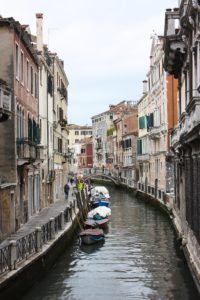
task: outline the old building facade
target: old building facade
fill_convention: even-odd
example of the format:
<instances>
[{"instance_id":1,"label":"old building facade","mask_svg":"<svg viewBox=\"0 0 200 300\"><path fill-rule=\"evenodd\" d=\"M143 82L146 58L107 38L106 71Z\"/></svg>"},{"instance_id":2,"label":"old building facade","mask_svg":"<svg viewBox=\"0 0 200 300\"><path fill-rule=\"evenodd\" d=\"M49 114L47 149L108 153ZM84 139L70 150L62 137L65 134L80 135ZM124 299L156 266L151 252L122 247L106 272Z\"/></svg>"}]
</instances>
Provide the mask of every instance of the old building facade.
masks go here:
<instances>
[{"instance_id":1,"label":"old building facade","mask_svg":"<svg viewBox=\"0 0 200 300\"><path fill-rule=\"evenodd\" d=\"M138 168L136 158L137 141L138 131L138 109L136 104L135 106L130 113L126 113L123 117L123 128L122 141L123 155L122 160L123 158L122 167L122 175L121 173L122 182L126 184L127 186L135 188L137 187L138 175Z\"/></svg>"},{"instance_id":2,"label":"old building facade","mask_svg":"<svg viewBox=\"0 0 200 300\"><path fill-rule=\"evenodd\" d=\"M92 131L92 126L85 125L69 124L67 125L68 135L68 142L67 140L68 146L68 151L67 153L68 157L69 169L69 173L77 173L79 170L79 157L81 153L81 148L85 141L86 140L91 138L93 134Z\"/></svg>"},{"instance_id":3,"label":"old building facade","mask_svg":"<svg viewBox=\"0 0 200 300\"><path fill-rule=\"evenodd\" d=\"M93 149L92 140L92 136L88 138L86 138L84 139L82 144L81 147L80 156L79 154L78 161L79 159L78 166L79 170L82 170L83 175L86 174L90 174L93 167Z\"/></svg>"},{"instance_id":4,"label":"old building facade","mask_svg":"<svg viewBox=\"0 0 200 300\"><path fill-rule=\"evenodd\" d=\"M53 156L55 177L54 186L54 201L59 200L63 198L63 187L67 180L68 166L68 158L67 154L68 150L68 136L67 123L68 123L67 119L68 111L67 112L68 104L68 92L67 88L69 83L64 70L64 62L59 59L57 55L51 55L53 61L52 65L52 69L54 74L53 95L53 116L54 120L53 123L54 133L53 138L54 148L53 146L54 152L54 158Z\"/></svg>"},{"instance_id":5,"label":"old building facade","mask_svg":"<svg viewBox=\"0 0 200 300\"><path fill-rule=\"evenodd\" d=\"M66 128L67 118L67 93L68 81L64 69L63 63L56 54L49 51L47 46L43 44L43 14L36 14L36 36L32 36L29 27L21 24L12 18L0 18L0 39L5 42L0 44L0 51L1 57L0 66L0 137L5 143L1 144L0 151L0 212L1 216L0 227L0 240L15 231L35 214L55 201L63 198L63 186L66 179L68 170L66 157L67 147L67 132ZM54 121L58 122L58 130L54 128Z\"/></svg>"},{"instance_id":6,"label":"old building facade","mask_svg":"<svg viewBox=\"0 0 200 300\"><path fill-rule=\"evenodd\" d=\"M185 253L195 278L198 283L200 276L200 216L200 140L199 136L200 124L200 74L199 70L200 64L200 44L199 35L200 5L199 1L191 1L181 0L179 8L166 10L165 19L165 46L164 44L165 57L164 66L167 72L178 79L178 124L171 134L171 145L174 155L175 179L175 201L173 209L175 217L175 223L183 243Z\"/></svg>"},{"instance_id":7,"label":"old building facade","mask_svg":"<svg viewBox=\"0 0 200 300\"><path fill-rule=\"evenodd\" d=\"M8 204L7 213L12 216L12 232L20 228L20 224L26 222L30 216L39 210L40 188L38 163L40 163L40 159L38 155L38 145L40 141L39 136L38 113L38 59L31 43L31 37L29 32L27 26L23 26L17 22L12 18L5 19L1 17L0 22L0 32L1 40L5 40L0 46L1 59L0 66L0 76L7 84L13 94L11 106L12 114L11 118L6 122L2 122L0 130L2 140L7 141L1 149L1 166L0 171L3 182L11 182L16 184L16 189L12 191L12 196Z\"/></svg>"},{"instance_id":8,"label":"old building facade","mask_svg":"<svg viewBox=\"0 0 200 300\"><path fill-rule=\"evenodd\" d=\"M173 165L170 152L169 143L169 133L174 122L169 123L169 118L177 119L177 110L173 110L177 103L176 96L177 86L177 82L173 77L166 74L163 67L164 52L163 51L163 38L154 35L152 38L152 45L150 55L150 68L147 74L147 80L144 80L143 95L138 104L139 117L139 121L138 125L139 129L138 148L139 176L138 189L160 200L165 202L167 193L170 193L173 189L174 184L173 171ZM173 100L174 102L174 106L172 106L172 95L174 94Z\"/></svg>"},{"instance_id":9,"label":"old building facade","mask_svg":"<svg viewBox=\"0 0 200 300\"><path fill-rule=\"evenodd\" d=\"M37 30L35 40L36 45L35 47L38 55L39 63L39 110L38 114L40 131L40 140L41 158L43 158L40 165L41 196L40 197L41 201L40 205L41 209L48 206L53 200L53 180L52 180L54 172L53 171L53 118L52 114L53 108L53 73L51 69L51 59L49 55L47 47L43 43L43 14L36 14L36 28Z\"/></svg>"}]
</instances>

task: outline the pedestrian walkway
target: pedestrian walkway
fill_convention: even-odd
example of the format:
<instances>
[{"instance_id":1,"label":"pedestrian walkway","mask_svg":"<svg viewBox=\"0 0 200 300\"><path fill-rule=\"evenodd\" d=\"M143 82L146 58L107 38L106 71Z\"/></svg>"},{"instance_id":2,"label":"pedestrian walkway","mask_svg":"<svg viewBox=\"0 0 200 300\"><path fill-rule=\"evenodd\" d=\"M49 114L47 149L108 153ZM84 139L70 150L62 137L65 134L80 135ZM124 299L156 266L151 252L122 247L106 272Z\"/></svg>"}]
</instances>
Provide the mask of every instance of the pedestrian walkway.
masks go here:
<instances>
[{"instance_id":1,"label":"pedestrian walkway","mask_svg":"<svg viewBox=\"0 0 200 300\"><path fill-rule=\"evenodd\" d=\"M11 235L1 243L0 244L0 248L7 246L11 240L17 240L25 236L34 231L36 227L40 227L47 223L50 219L50 218L54 218L60 214L60 212L65 210L67 206L71 205L70 204L73 200L73 188L71 185L68 199L64 200L57 201L49 206L49 207L45 208L40 212L36 215L32 216L28 222L21 226L19 230L13 234Z\"/></svg>"}]
</instances>

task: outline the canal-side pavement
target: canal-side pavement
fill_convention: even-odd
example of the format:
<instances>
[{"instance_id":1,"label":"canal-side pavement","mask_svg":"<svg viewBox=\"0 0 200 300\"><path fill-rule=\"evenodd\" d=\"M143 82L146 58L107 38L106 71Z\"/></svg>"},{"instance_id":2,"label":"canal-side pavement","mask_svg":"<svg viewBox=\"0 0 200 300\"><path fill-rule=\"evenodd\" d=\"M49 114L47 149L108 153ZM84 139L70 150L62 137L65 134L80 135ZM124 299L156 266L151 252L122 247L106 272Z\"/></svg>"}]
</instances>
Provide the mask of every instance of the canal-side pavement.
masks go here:
<instances>
[{"instance_id":1,"label":"canal-side pavement","mask_svg":"<svg viewBox=\"0 0 200 300\"><path fill-rule=\"evenodd\" d=\"M71 186L70 188L69 195L68 199L64 200L59 200L54 203L52 203L49 207L45 208L42 210L36 215L32 216L28 222L21 226L19 230L13 234L11 235L1 243L0 244L0 248L4 247L9 244L11 240L14 241L19 239L27 235L35 230L36 227L40 227L47 223L51 218L55 218L60 212L65 210L70 204L73 200L73 187Z\"/></svg>"},{"instance_id":2,"label":"canal-side pavement","mask_svg":"<svg viewBox=\"0 0 200 300\"><path fill-rule=\"evenodd\" d=\"M34 216L16 232L3 241L0 245L0 249L8 247L12 242L12 245L30 236L39 228L46 227L47 224L51 224L52 220L59 220L58 225L53 221L52 232L53 230L53 235L51 235L44 241L41 230L39 240L36 236L40 247L34 249L33 253L25 253L25 258L16 260L16 245L15 247L14 254L16 263L13 264L10 269L0 275L0 299L20 299L24 292L31 287L33 283L46 273L52 266L59 255L70 245L70 241L76 232L78 209L76 205L76 196L73 191L73 187L71 185L68 199L57 201ZM24 251L24 246L27 251L27 245L23 244L17 252ZM12 250L8 256L13 256ZM29 240L32 247L33 243Z\"/></svg>"}]
</instances>

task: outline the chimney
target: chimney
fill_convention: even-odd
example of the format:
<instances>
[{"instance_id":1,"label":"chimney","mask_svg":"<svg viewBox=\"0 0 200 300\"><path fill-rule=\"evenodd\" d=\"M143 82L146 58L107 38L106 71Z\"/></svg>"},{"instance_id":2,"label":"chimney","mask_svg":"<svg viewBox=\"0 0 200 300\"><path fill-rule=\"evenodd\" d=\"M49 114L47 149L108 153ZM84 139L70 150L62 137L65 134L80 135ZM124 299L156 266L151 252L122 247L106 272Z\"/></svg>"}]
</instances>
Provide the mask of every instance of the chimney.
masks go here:
<instances>
[{"instance_id":1,"label":"chimney","mask_svg":"<svg viewBox=\"0 0 200 300\"><path fill-rule=\"evenodd\" d=\"M43 14L41 13L37 13L36 16L36 36L37 46L37 50L43 52Z\"/></svg>"},{"instance_id":2,"label":"chimney","mask_svg":"<svg viewBox=\"0 0 200 300\"><path fill-rule=\"evenodd\" d=\"M147 80L143 80L143 94L147 94Z\"/></svg>"}]
</instances>

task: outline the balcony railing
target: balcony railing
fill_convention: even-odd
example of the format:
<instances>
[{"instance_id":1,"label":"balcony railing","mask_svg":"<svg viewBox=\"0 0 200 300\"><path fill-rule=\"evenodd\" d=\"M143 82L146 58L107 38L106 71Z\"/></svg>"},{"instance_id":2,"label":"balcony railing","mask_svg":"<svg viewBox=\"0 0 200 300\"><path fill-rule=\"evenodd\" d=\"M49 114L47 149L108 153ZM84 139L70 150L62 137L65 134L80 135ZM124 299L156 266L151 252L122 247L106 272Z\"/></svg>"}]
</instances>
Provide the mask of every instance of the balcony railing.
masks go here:
<instances>
[{"instance_id":1,"label":"balcony railing","mask_svg":"<svg viewBox=\"0 0 200 300\"><path fill-rule=\"evenodd\" d=\"M188 20L182 20L180 23L179 20L180 18L179 9L173 9L175 10L167 9L165 15L165 22L164 37L165 35L164 48L165 55L164 62L164 68L168 73L172 75L176 78L180 75L184 59L185 59L186 50L186 46L180 34L180 27L175 25L186 21L188 23ZM181 26L189 26L189 24L185 24L186 25L181 24Z\"/></svg>"},{"instance_id":2,"label":"balcony railing","mask_svg":"<svg viewBox=\"0 0 200 300\"><path fill-rule=\"evenodd\" d=\"M17 139L17 151L18 159L36 159L37 157L37 142L34 142L27 138L19 138L21 139Z\"/></svg>"},{"instance_id":3,"label":"balcony railing","mask_svg":"<svg viewBox=\"0 0 200 300\"><path fill-rule=\"evenodd\" d=\"M36 152L36 158L39 160L45 160L45 159L47 156L47 151L45 147L41 145L37 145Z\"/></svg>"},{"instance_id":4,"label":"balcony railing","mask_svg":"<svg viewBox=\"0 0 200 300\"><path fill-rule=\"evenodd\" d=\"M200 124L200 97L193 97L186 108L187 114L187 120L184 122L186 123L185 128L186 126L186 131L189 132L193 130L196 126Z\"/></svg>"},{"instance_id":5,"label":"balcony railing","mask_svg":"<svg viewBox=\"0 0 200 300\"><path fill-rule=\"evenodd\" d=\"M137 156L137 160L142 162L145 161L149 161L150 157L149 154L138 154Z\"/></svg>"},{"instance_id":6,"label":"balcony railing","mask_svg":"<svg viewBox=\"0 0 200 300\"><path fill-rule=\"evenodd\" d=\"M61 129L67 128L66 127L67 123L68 125L67 119L61 119L60 121L59 119L59 123L61 127Z\"/></svg>"},{"instance_id":7,"label":"balcony railing","mask_svg":"<svg viewBox=\"0 0 200 300\"><path fill-rule=\"evenodd\" d=\"M180 138L180 129L178 128L176 128L172 131L171 136L171 144L172 148L177 142L178 144L178 142Z\"/></svg>"},{"instance_id":8,"label":"balcony railing","mask_svg":"<svg viewBox=\"0 0 200 300\"><path fill-rule=\"evenodd\" d=\"M152 127L149 132L149 137L152 139L159 139L161 134L161 127L159 126L155 127Z\"/></svg>"}]
</instances>

